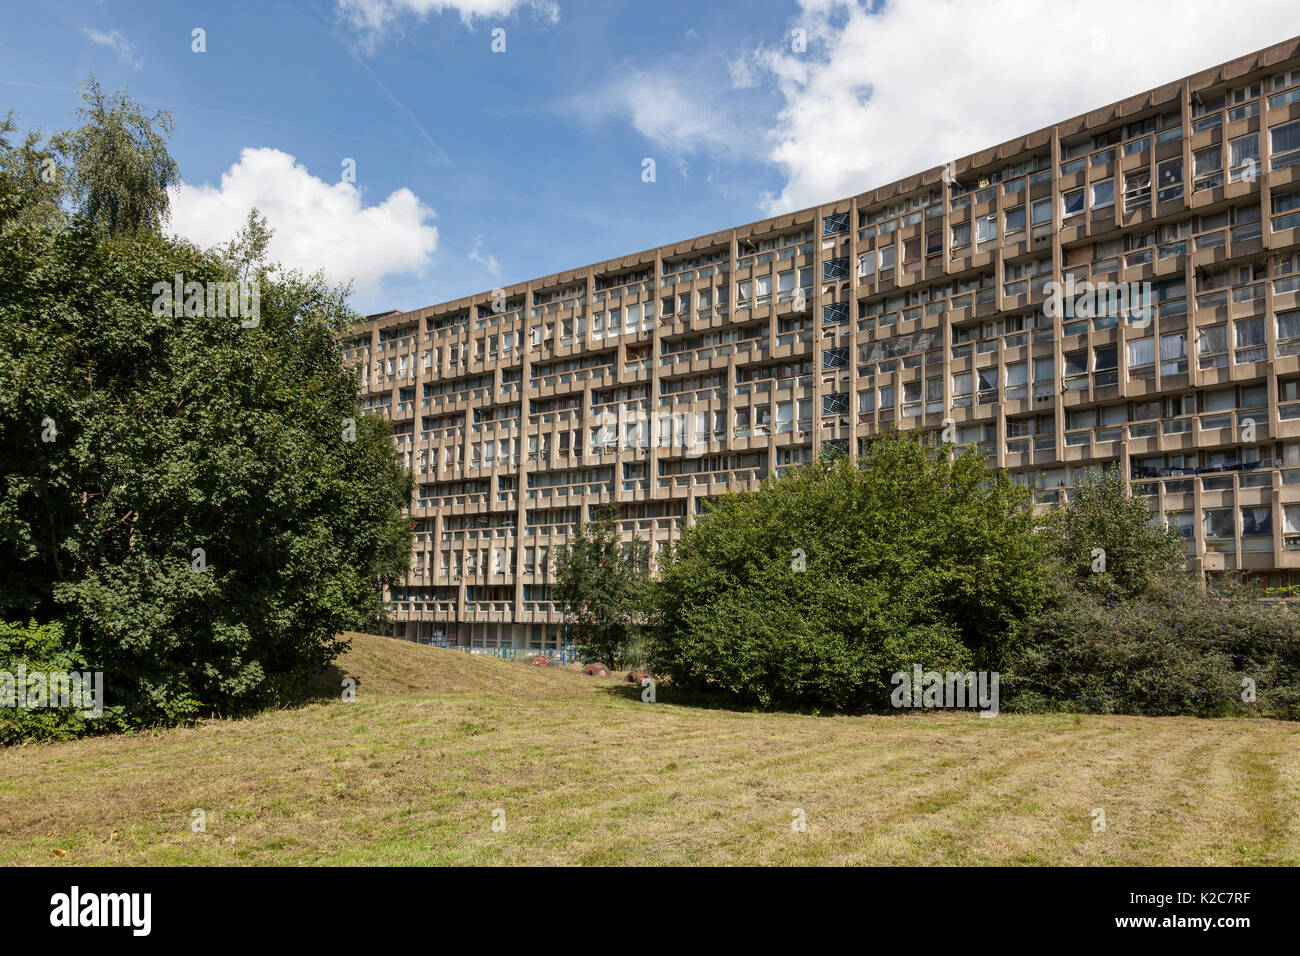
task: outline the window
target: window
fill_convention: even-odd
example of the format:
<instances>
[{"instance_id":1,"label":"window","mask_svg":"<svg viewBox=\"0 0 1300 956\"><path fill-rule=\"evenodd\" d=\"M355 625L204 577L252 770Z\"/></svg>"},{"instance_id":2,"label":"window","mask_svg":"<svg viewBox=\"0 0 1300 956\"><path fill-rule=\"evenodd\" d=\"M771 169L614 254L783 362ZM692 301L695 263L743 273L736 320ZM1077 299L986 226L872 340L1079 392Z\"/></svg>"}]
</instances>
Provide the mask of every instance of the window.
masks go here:
<instances>
[{"instance_id":1,"label":"window","mask_svg":"<svg viewBox=\"0 0 1300 956\"><path fill-rule=\"evenodd\" d=\"M1198 339L1198 367L1202 370L1227 366L1227 328L1226 323L1199 329L1197 333Z\"/></svg>"},{"instance_id":2,"label":"window","mask_svg":"<svg viewBox=\"0 0 1300 956\"><path fill-rule=\"evenodd\" d=\"M1008 438L1014 438L1032 435L1034 432L1034 420L1033 416L1019 419L1009 418L1006 421L1006 433Z\"/></svg>"},{"instance_id":3,"label":"window","mask_svg":"<svg viewBox=\"0 0 1300 956\"><path fill-rule=\"evenodd\" d=\"M1128 143L1124 147L1124 155L1126 156L1146 151L1150 148L1150 137L1144 137Z\"/></svg>"},{"instance_id":4,"label":"window","mask_svg":"<svg viewBox=\"0 0 1300 956\"><path fill-rule=\"evenodd\" d=\"M1229 182L1249 181L1253 182L1257 178L1259 167L1259 140L1257 132L1233 139L1229 145Z\"/></svg>"},{"instance_id":5,"label":"window","mask_svg":"<svg viewBox=\"0 0 1300 956\"><path fill-rule=\"evenodd\" d=\"M921 403L921 390L922 386L920 382L904 383L904 391L902 409L902 416L907 417L918 417L922 414Z\"/></svg>"},{"instance_id":6,"label":"window","mask_svg":"<svg viewBox=\"0 0 1300 956\"><path fill-rule=\"evenodd\" d=\"M1276 314L1277 330L1277 355L1290 355L1300 353L1300 310L1294 310Z\"/></svg>"},{"instance_id":7,"label":"window","mask_svg":"<svg viewBox=\"0 0 1300 956\"><path fill-rule=\"evenodd\" d=\"M1238 398L1238 408L1261 408L1267 406L1267 385L1262 384L1253 386L1241 386Z\"/></svg>"},{"instance_id":8,"label":"window","mask_svg":"<svg viewBox=\"0 0 1300 956\"><path fill-rule=\"evenodd\" d=\"M936 377L926 379L926 391L927 413L941 411L943 399L943 382L942 378Z\"/></svg>"},{"instance_id":9,"label":"window","mask_svg":"<svg viewBox=\"0 0 1300 956\"><path fill-rule=\"evenodd\" d=\"M1165 114L1161 118L1161 130L1156 137L1156 146L1179 141L1183 136L1181 112L1176 110Z\"/></svg>"},{"instance_id":10,"label":"window","mask_svg":"<svg viewBox=\"0 0 1300 956\"><path fill-rule=\"evenodd\" d=\"M1052 215L1052 198L1045 198L1033 202L1031 208L1031 221L1032 225L1038 225L1050 222Z\"/></svg>"},{"instance_id":11,"label":"window","mask_svg":"<svg viewBox=\"0 0 1300 956\"><path fill-rule=\"evenodd\" d=\"M1193 157L1194 177L1194 191L1216 188L1223 184L1222 167L1222 146L1216 145L1195 152Z\"/></svg>"},{"instance_id":12,"label":"window","mask_svg":"<svg viewBox=\"0 0 1300 956\"><path fill-rule=\"evenodd\" d=\"M952 248L957 248L968 245L971 240L971 228L970 223L961 223L952 226Z\"/></svg>"},{"instance_id":13,"label":"window","mask_svg":"<svg viewBox=\"0 0 1300 956\"><path fill-rule=\"evenodd\" d=\"M760 276L755 278L755 288L758 305L766 304L770 301L771 289L771 276Z\"/></svg>"},{"instance_id":14,"label":"window","mask_svg":"<svg viewBox=\"0 0 1300 956\"><path fill-rule=\"evenodd\" d=\"M1198 90L1194 92L1192 109L1193 115L1198 116L1223 110L1226 97Z\"/></svg>"},{"instance_id":15,"label":"window","mask_svg":"<svg viewBox=\"0 0 1300 956\"><path fill-rule=\"evenodd\" d=\"M1092 207L1096 209L1104 207L1114 206L1114 179L1106 179L1093 183L1092 188Z\"/></svg>"},{"instance_id":16,"label":"window","mask_svg":"<svg viewBox=\"0 0 1300 956\"><path fill-rule=\"evenodd\" d=\"M1005 216L1005 229L1007 234L1022 231L1026 228L1026 210L1024 206L1020 206L1006 211Z\"/></svg>"},{"instance_id":17,"label":"window","mask_svg":"<svg viewBox=\"0 0 1300 956\"><path fill-rule=\"evenodd\" d=\"M1275 217L1272 221L1273 231L1279 231L1300 226L1300 192L1294 192L1283 195L1273 195L1272 200L1272 212ZM1297 271L1294 269L1280 270L1278 274ZM1289 213L1289 215L1276 215L1280 213Z\"/></svg>"},{"instance_id":18,"label":"window","mask_svg":"<svg viewBox=\"0 0 1300 956\"><path fill-rule=\"evenodd\" d=\"M988 215L976 219L976 239L977 243L992 240L997 238L997 219L995 215Z\"/></svg>"},{"instance_id":19,"label":"window","mask_svg":"<svg viewBox=\"0 0 1300 956\"><path fill-rule=\"evenodd\" d=\"M1147 337L1128 341L1128 364L1131 377L1146 377L1153 373L1155 358L1153 337Z\"/></svg>"},{"instance_id":20,"label":"window","mask_svg":"<svg viewBox=\"0 0 1300 956\"><path fill-rule=\"evenodd\" d=\"M1005 386L1008 391L1008 398L1017 397L1012 394L1012 390L1018 388L1022 389L1018 397L1024 397L1023 387L1027 385L1028 364L1024 362L1006 364Z\"/></svg>"},{"instance_id":21,"label":"window","mask_svg":"<svg viewBox=\"0 0 1300 956\"><path fill-rule=\"evenodd\" d=\"M979 397L979 404L989 404L997 401L997 393L999 377L999 371L997 367L977 370Z\"/></svg>"},{"instance_id":22,"label":"window","mask_svg":"<svg viewBox=\"0 0 1300 956\"><path fill-rule=\"evenodd\" d=\"M1300 88L1293 88L1287 91L1269 97L1268 101L1270 109L1279 109L1292 103L1300 101Z\"/></svg>"},{"instance_id":23,"label":"window","mask_svg":"<svg viewBox=\"0 0 1300 956\"><path fill-rule=\"evenodd\" d=\"M1252 222L1256 222L1260 221L1260 206L1256 203L1251 206L1236 206L1232 207L1232 225L1238 226Z\"/></svg>"},{"instance_id":24,"label":"window","mask_svg":"<svg viewBox=\"0 0 1300 956\"><path fill-rule=\"evenodd\" d=\"M1241 533L1243 537L1251 536L1258 537L1272 537L1272 506L1241 507Z\"/></svg>"},{"instance_id":25,"label":"window","mask_svg":"<svg viewBox=\"0 0 1300 956\"><path fill-rule=\"evenodd\" d=\"M1203 513L1205 536L1209 538L1230 538L1234 536L1234 516L1233 509L1206 509Z\"/></svg>"},{"instance_id":26,"label":"window","mask_svg":"<svg viewBox=\"0 0 1300 956\"><path fill-rule=\"evenodd\" d=\"M1270 89L1274 91L1285 89L1292 87L1300 87L1300 68L1277 74L1272 77Z\"/></svg>"},{"instance_id":27,"label":"window","mask_svg":"<svg viewBox=\"0 0 1300 956\"><path fill-rule=\"evenodd\" d=\"M1187 340L1185 332L1162 335L1161 340L1161 375L1168 375L1183 374L1188 372L1187 351Z\"/></svg>"},{"instance_id":28,"label":"window","mask_svg":"<svg viewBox=\"0 0 1300 956\"><path fill-rule=\"evenodd\" d=\"M1129 123L1125 129L1124 138L1130 138L1152 132L1156 129L1157 117L1153 116L1145 119L1136 121Z\"/></svg>"},{"instance_id":29,"label":"window","mask_svg":"<svg viewBox=\"0 0 1300 956\"><path fill-rule=\"evenodd\" d=\"M1240 363L1263 361L1266 357L1264 317L1238 319L1234 324L1235 348L1235 362Z\"/></svg>"},{"instance_id":30,"label":"window","mask_svg":"<svg viewBox=\"0 0 1300 956\"><path fill-rule=\"evenodd\" d=\"M1055 391L1055 363L1051 357L1033 359L1033 366L1034 394L1036 398L1053 396Z\"/></svg>"},{"instance_id":31,"label":"window","mask_svg":"<svg viewBox=\"0 0 1300 956\"><path fill-rule=\"evenodd\" d=\"M1231 90L1227 98L1227 102L1234 104L1239 104L1258 97L1261 92L1261 83L1254 83Z\"/></svg>"},{"instance_id":32,"label":"window","mask_svg":"<svg viewBox=\"0 0 1300 956\"><path fill-rule=\"evenodd\" d=\"M864 277L875 273L876 255L875 250L860 254L858 260L858 273L859 277Z\"/></svg>"},{"instance_id":33,"label":"window","mask_svg":"<svg viewBox=\"0 0 1300 956\"><path fill-rule=\"evenodd\" d=\"M1098 134L1094 137L1093 149L1100 149L1117 144L1124 138L1119 128L1102 133ZM1138 135L1142 130L1137 130L1129 135Z\"/></svg>"},{"instance_id":34,"label":"window","mask_svg":"<svg viewBox=\"0 0 1300 956\"><path fill-rule=\"evenodd\" d=\"M1094 408L1079 410L1066 410L1066 429L1073 430L1097 427L1098 411Z\"/></svg>"},{"instance_id":35,"label":"window","mask_svg":"<svg viewBox=\"0 0 1300 956\"><path fill-rule=\"evenodd\" d=\"M1270 128L1271 157L1271 169L1276 170L1300 163L1300 120L1291 122Z\"/></svg>"},{"instance_id":36,"label":"window","mask_svg":"<svg viewBox=\"0 0 1300 956\"><path fill-rule=\"evenodd\" d=\"M1300 506L1294 506L1286 505L1284 509L1284 532L1287 536L1285 540L1285 546L1287 550L1293 550L1300 549L1300 537L1294 537L1300 534Z\"/></svg>"},{"instance_id":37,"label":"window","mask_svg":"<svg viewBox=\"0 0 1300 956\"><path fill-rule=\"evenodd\" d=\"M1180 199L1183 195L1183 161L1181 157L1175 157L1159 163L1157 167L1157 202L1165 202Z\"/></svg>"},{"instance_id":38,"label":"window","mask_svg":"<svg viewBox=\"0 0 1300 956\"><path fill-rule=\"evenodd\" d=\"M1118 384L1117 366L1118 362L1118 349L1114 346L1096 346L1093 351L1094 373L1094 385L1100 387Z\"/></svg>"},{"instance_id":39,"label":"window","mask_svg":"<svg viewBox=\"0 0 1300 956\"><path fill-rule=\"evenodd\" d=\"M793 429L793 416L794 412L793 401L777 402L776 427L777 434L791 432Z\"/></svg>"},{"instance_id":40,"label":"window","mask_svg":"<svg viewBox=\"0 0 1300 956\"><path fill-rule=\"evenodd\" d=\"M1075 189L1064 193L1062 197L1063 203L1063 218L1067 219L1070 217L1082 214L1084 211L1085 199L1085 191L1082 189Z\"/></svg>"},{"instance_id":41,"label":"window","mask_svg":"<svg viewBox=\"0 0 1300 956\"><path fill-rule=\"evenodd\" d=\"M1124 188L1125 208L1126 212L1149 206L1150 200L1150 174L1148 170L1139 170L1126 175Z\"/></svg>"},{"instance_id":42,"label":"window","mask_svg":"<svg viewBox=\"0 0 1300 956\"><path fill-rule=\"evenodd\" d=\"M1063 353L1064 376L1070 378L1088 374L1086 349Z\"/></svg>"}]
</instances>

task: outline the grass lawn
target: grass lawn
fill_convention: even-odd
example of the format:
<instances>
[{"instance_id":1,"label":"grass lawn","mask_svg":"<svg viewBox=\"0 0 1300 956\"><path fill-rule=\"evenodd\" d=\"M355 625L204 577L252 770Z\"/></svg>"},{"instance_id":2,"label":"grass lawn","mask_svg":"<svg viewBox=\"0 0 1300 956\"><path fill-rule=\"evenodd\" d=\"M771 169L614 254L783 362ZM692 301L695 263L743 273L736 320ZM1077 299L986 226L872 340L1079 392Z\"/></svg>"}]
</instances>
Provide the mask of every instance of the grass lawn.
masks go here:
<instances>
[{"instance_id":1,"label":"grass lawn","mask_svg":"<svg viewBox=\"0 0 1300 956\"><path fill-rule=\"evenodd\" d=\"M936 714L842 717L762 714L639 701L639 691L620 682L359 635L339 669L360 681L356 703L337 701L148 735L0 749L0 864L216 864L1300 864L1300 725L1268 720ZM206 810L206 833L191 833L191 810ZM807 832L792 832L794 809L804 810ZM1095 808L1105 810L1105 832L1093 832ZM492 828L496 809L504 810L504 829Z\"/></svg>"}]
</instances>

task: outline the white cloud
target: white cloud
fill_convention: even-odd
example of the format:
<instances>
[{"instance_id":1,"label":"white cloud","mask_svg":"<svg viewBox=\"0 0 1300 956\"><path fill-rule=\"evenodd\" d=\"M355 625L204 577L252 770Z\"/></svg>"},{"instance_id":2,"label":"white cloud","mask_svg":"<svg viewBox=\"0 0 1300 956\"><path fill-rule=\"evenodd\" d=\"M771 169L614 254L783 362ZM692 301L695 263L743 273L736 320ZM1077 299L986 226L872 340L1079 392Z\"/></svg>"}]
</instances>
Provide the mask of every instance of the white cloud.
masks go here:
<instances>
[{"instance_id":1,"label":"white cloud","mask_svg":"<svg viewBox=\"0 0 1300 956\"><path fill-rule=\"evenodd\" d=\"M571 103L571 113L591 120L614 115L625 116L640 134L654 144L675 152L693 152L699 149L728 151L739 148L738 137L710 96L706 85L692 82L679 72L666 70L660 71L629 70L614 84L595 96Z\"/></svg>"},{"instance_id":2,"label":"white cloud","mask_svg":"<svg viewBox=\"0 0 1300 956\"><path fill-rule=\"evenodd\" d=\"M732 87L736 89L748 89L758 85L758 78L747 56L743 55L728 62L728 65Z\"/></svg>"},{"instance_id":3,"label":"white cloud","mask_svg":"<svg viewBox=\"0 0 1300 956\"><path fill-rule=\"evenodd\" d=\"M501 279L501 267L495 256L483 252L482 247L483 240L481 236L476 238L474 245L468 256L470 260L484 266L495 279Z\"/></svg>"},{"instance_id":4,"label":"white cloud","mask_svg":"<svg viewBox=\"0 0 1300 956\"><path fill-rule=\"evenodd\" d=\"M450 11L458 14L466 27L472 28L475 19L504 18L513 15L518 9L529 8L538 16L553 24L559 21L559 6L554 0L337 0L336 7L338 14L357 31L373 36L383 33L401 15L413 15L420 19Z\"/></svg>"},{"instance_id":5,"label":"white cloud","mask_svg":"<svg viewBox=\"0 0 1300 956\"><path fill-rule=\"evenodd\" d=\"M778 195L764 197L761 205L770 214L806 207L882 185L1242 55L1300 33L1300 6L1293 0L1239 0L1226 8L1217 0L1159 0L1147 3L1113 0L895 0L873 15L851 0L800 0L802 11L791 26L807 30L809 51L798 55L789 48L759 50L759 61L784 98L766 157L784 170L787 183Z\"/></svg>"},{"instance_id":6,"label":"white cloud","mask_svg":"<svg viewBox=\"0 0 1300 956\"><path fill-rule=\"evenodd\" d=\"M116 53L120 62L133 70L138 70L142 67L142 63L135 55L133 46L119 30L115 29L107 33L83 27L82 33L95 44L108 47Z\"/></svg>"},{"instance_id":7,"label":"white cloud","mask_svg":"<svg viewBox=\"0 0 1300 956\"><path fill-rule=\"evenodd\" d=\"M220 186L183 184L170 190L173 230L204 248L229 241L242 226L250 209L257 206L275 232L267 257L289 268L300 268L309 273L321 268L332 283L355 280L354 290L360 297L375 297L385 276L412 273L421 277L437 246L438 230L425 222L436 214L407 188L397 189L378 205L364 206L360 189L350 182L328 183L314 176L291 155L272 148L244 148L237 163L222 174Z\"/></svg>"}]
</instances>

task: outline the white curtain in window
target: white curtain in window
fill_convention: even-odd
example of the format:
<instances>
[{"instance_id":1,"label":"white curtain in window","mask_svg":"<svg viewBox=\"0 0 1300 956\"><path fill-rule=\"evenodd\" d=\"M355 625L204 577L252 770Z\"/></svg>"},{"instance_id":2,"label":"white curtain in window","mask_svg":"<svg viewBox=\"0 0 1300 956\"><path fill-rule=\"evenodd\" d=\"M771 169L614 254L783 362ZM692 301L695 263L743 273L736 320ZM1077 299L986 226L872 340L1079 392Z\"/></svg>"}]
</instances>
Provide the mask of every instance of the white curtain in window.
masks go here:
<instances>
[{"instance_id":1,"label":"white curtain in window","mask_svg":"<svg viewBox=\"0 0 1300 956\"><path fill-rule=\"evenodd\" d=\"M1286 506L1284 510L1284 531L1289 534L1294 533L1300 533L1300 506Z\"/></svg>"},{"instance_id":2,"label":"white curtain in window","mask_svg":"<svg viewBox=\"0 0 1300 956\"><path fill-rule=\"evenodd\" d=\"M1234 323L1236 348L1264 345L1265 341L1265 332L1264 323L1262 318L1243 319Z\"/></svg>"},{"instance_id":3,"label":"white curtain in window","mask_svg":"<svg viewBox=\"0 0 1300 956\"><path fill-rule=\"evenodd\" d=\"M1128 341L1128 363L1130 367L1137 367L1151 365L1155 362L1154 349L1154 337L1140 339Z\"/></svg>"}]
</instances>

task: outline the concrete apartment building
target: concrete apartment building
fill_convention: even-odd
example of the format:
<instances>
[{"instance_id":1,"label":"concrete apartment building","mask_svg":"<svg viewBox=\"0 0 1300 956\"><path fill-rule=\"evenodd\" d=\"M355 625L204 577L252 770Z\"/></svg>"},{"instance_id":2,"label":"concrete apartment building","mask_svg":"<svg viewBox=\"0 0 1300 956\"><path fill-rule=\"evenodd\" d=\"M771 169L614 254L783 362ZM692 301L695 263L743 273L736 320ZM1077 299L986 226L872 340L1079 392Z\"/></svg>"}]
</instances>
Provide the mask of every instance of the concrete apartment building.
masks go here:
<instances>
[{"instance_id":1,"label":"concrete apartment building","mask_svg":"<svg viewBox=\"0 0 1300 956\"><path fill-rule=\"evenodd\" d=\"M764 476L828 455L851 454L888 428L939 431L1035 486L1038 503L1053 506L1089 469L1116 464L1156 509L1174 515L1192 566L1208 574L1237 569L1259 573L1269 585L1300 583L1300 38L1291 40L938 167L842 200L423 309L374 316L341 346L362 381L366 412L388 418L419 490L411 505L413 563L407 580L388 595L397 637L472 647L554 648L563 642L564 611L552 598L553 554L595 505L614 505L627 536L636 533L658 555L720 492L755 488Z\"/></svg>"}]
</instances>

